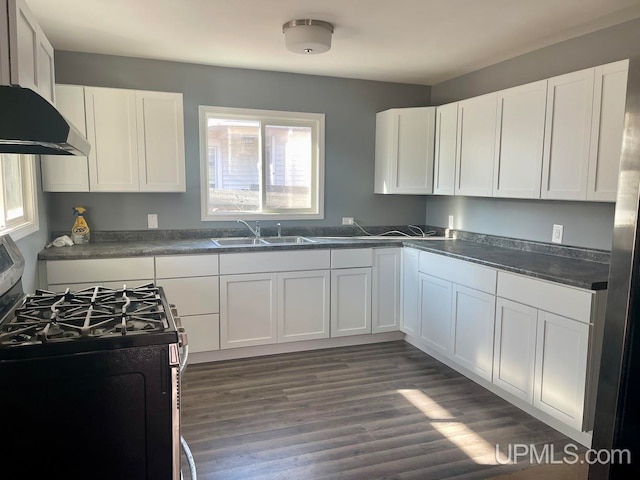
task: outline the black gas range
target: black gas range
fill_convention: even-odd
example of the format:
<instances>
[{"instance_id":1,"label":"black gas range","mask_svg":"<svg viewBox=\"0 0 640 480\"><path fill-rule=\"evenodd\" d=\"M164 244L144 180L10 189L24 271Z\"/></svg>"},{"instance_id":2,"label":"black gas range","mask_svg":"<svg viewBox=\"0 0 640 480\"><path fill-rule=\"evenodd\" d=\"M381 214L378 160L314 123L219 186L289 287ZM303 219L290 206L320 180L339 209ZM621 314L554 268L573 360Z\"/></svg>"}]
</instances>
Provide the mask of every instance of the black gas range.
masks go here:
<instances>
[{"instance_id":1,"label":"black gas range","mask_svg":"<svg viewBox=\"0 0 640 480\"><path fill-rule=\"evenodd\" d=\"M53 292L41 290L25 296L20 280L24 263L19 251L9 237L0 237L0 408L5 414L1 423L6 441L0 451L0 475L4 478L125 479L159 479L176 480L180 478L180 371L186 364L186 335L174 308L168 304L162 288L151 284L113 289L98 286L77 291Z\"/></svg>"}]
</instances>

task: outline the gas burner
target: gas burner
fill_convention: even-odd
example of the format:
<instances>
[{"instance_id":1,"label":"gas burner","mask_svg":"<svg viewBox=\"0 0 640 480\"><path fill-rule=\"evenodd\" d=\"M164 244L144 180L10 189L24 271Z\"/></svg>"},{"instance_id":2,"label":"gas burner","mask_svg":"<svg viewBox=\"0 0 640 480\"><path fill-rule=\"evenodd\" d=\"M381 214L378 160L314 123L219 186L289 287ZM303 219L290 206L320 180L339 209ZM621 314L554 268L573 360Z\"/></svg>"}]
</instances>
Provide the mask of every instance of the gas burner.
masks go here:
<instances>
[{"instance_id":1,"label":"gas burner","mask_svg":"<svg viewBox=\"0 0 640 480\"><path fill-rule=\"evenodd\" d=\"M74 292L68 289L63 292L53 292L45 290L37 290L35 294L25 296L21 306L16 309L14 318L0 326L0 344L7 345L30 343L45 343L65 341L81 338L106 338L115 336L143 334L148 332L165 331L168 327L167 317L159 290L153 283L130 289L125 285L120 289L116 289L99 286L87 288Z\"/></svg>"}]
</instances>

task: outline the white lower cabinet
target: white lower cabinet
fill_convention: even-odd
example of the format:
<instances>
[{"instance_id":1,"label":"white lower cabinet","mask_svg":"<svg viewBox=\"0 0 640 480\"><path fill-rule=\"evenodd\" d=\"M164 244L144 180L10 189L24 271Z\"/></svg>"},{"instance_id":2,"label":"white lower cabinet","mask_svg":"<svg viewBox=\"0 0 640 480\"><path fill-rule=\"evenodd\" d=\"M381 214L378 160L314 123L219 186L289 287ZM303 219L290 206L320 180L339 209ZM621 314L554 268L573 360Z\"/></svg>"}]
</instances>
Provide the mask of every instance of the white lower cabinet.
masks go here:
<instances>
[{"instance_id":1,"label":"white lower cabinet","mask_svg":"<svg viewBox=\"0 0 640 480\"><path fill-rule=\"evenodd\" d=\"M220 276L220 348L225 349L238 347L262 345L276 343L277 339L277 309L275 293L276 289L276 273L260 273L255 274Z\"/></svg>"},{"instance_id":2,"label":"white lower cabinet","mask_svg":"<svg viewBox=\"0 0 640 480\"><path fill-rule=\"evenodd\" d=\"M330 273L328 269L319 271L287 272L277 274L277 342L283 342L329 338L330 300Z\"/></svg>"},{"instance_id":3,"label":"white lower cabinet","mask_svg":"<svg viewBox=\"0 0 640 480\"><path fill-rule=\"evenodd\" d=\"M495 296L465 287L453 284L453 291L451 336L452 342L451 356L455 361L488 381L492 381L494 324L495 312Z\"/></svg>"},{"instance_id":4,"label":"white lower cabinet","mask_svg":"<svg viewBox=\"0 0 640 480\"><path fill-rule=\"evenodd\" d=\"M372 333L379 333L399 330L400 318L400 286L401 248L381 248L373 250L372 287Z\"/></svg>"},{"instance_id":5,"label":"white lower cabinet","mask_svg":"<svg viewBox=\"0 0 640 480\"><path fill-rule=\"evenodd\" d=\"M371 288L372 270L371 267L350 268L331 270L331 337L365 334L371 334Z\"/></svg>"},{"instance_id":6,"label":"white lower cabinet","mask_svg":"<svg viewBox=\"0 0 640 480\"><path fill-rule=\"evenodd\" d=\"M209 314L205 315L181 316L182 326L186 329L188 339L189 351L192 353L220 350L220 341L219 314Z\"/></svg>"},{"instance_id":7,"label":"white lower cabinet","mask_svg":"<svg viewBox=\"0 0 640 480\"><path fill-rule=\"evenodd\" d=\"M529 403L533 403L534 378L536 347L536 337L538 317L538 310L534 308L502 298L496 298L496 320L494 350L493 383L510 393Z\"/></svg>"},{"instance_id":8,"label":"white lower cabinet","mask_svg":"<svg viewBox=\"0 0 640 480\"><path fill-rule=\"evenodd\" d=\"M452 318L451 314L452 284L449 282L420 272L419 277L419 288L420 302L419 306L420 326L420 338L431 347L443 354L448 356L451 348L451 322Z\"/></svg>"},{"instance_id":9,"label":"white lower cabinet","mask_svg":"<svg viewBox=\"0 0 640 480\"><path fill-rule=\"evenodd\" d=\"M402 248L402 254L401 299L401 317L400 330L404 333L411 336L418 336L419 332L419 251L411 248Z\"/></svg>"},{"instance_id":10,"label":"white lower cabinet","mask_svg":"<svg viewBox=\"0 0 640 480\"><path fill-rule=\"evenodd\" d=\"M584 408L590 325L581 322L539 310L535 368L534 406L575 429L582 430Z\"/></svg>"}]
</instances>

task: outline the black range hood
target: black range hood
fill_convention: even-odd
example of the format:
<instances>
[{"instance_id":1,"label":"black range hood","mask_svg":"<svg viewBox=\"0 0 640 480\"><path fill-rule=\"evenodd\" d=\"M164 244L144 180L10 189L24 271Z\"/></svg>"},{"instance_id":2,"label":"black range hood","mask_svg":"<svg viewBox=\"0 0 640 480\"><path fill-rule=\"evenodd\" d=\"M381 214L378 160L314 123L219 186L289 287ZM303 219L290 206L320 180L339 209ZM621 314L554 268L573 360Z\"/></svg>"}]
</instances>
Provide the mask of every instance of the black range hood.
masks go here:
<instances>
[{"instance_id":1,"label":"black range hood","mask_svg":"<svg viewBox=\"0 0 640 480\"><path fill-rule=\"evenodd\" d=\"M0 153L16 153L46 155L75 155L88 156L91 147L86 138L45 99L31 89L14 86L0 86Z\"/></svg>"}]
</instances>

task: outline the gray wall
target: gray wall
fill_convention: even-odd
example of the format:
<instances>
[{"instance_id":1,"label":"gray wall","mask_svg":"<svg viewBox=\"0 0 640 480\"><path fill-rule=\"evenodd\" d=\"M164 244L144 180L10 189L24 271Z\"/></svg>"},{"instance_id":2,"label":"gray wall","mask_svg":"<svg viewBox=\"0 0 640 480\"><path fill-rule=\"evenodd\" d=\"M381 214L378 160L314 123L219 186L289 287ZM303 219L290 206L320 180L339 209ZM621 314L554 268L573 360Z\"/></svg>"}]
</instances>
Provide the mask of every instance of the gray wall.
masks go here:
<instances>
[{"instance_id":1,"label":"gray wall","mask_svg":"<svg viewBox=\"0 0 640 480\"><path fill-rule=\"evenodd\" d=\"M456 215L456 229L550 242L553 223L564 225L564 244L605 249L611 249L614 205L588 202L563 202L534 200L484 199L468 197L427 197L427 224L446 227L448 214ZM436 85L432 87L432 105L438 105L610 62L640 54L640 18L538 50Z\"/></svg>"},{"instance_id":2,"label":"gray wall","mask_svg":"<svg viewBox=\"0 0 640 480\"><path fill-rule=\"evenodd\" d=\"M341 216L353 216L363 225L377 225L421 223L426 216L424 198L416 196L385 196L373 194L375 113L391 107L422 106L430 104L430 87L262 71L216 67L152 60L68 52L56 52L56 75L58 83L183 92L184 106L187 192L182 194L60 193L46 193L49 210L49 227L53 231L70 229L73 222L71 210L74 205L87 206L89 227L96 230L118 230L147 229L147 213L158 213L160 229L188 229L230 226L236 224L227 222L201 222L200 197L198 127L198 105L207 105L326 113L325 173L325 220L282 222L286 225L320 226L341 224Z\"/></svg>"},{"instance_id":3,"label":"gray wall","mask_svg":"<svg viewBox=\"0 0 640 480\"><path fill-rule=\"evenodd\" d=\"M25 258L25 268L22 281L25 292L32 293L38 285L38 271L37 256L38 252L42 250L47 242L48 236L47 213L47 206L42 193L40 177L40 162L36 162L37 166L37 176L38 194L37 198L39 213L39 231L32 234L17 241L16 244Z\"/></svg>"}]
</instances>

